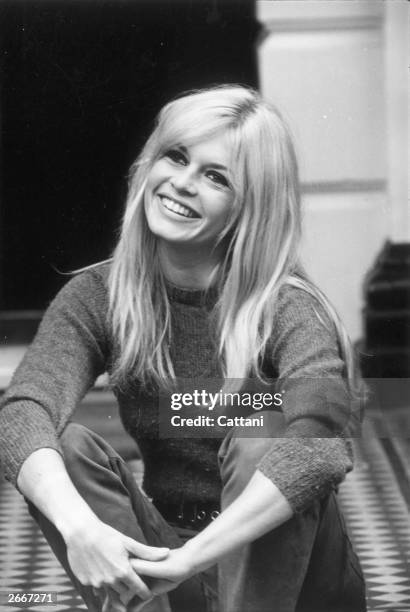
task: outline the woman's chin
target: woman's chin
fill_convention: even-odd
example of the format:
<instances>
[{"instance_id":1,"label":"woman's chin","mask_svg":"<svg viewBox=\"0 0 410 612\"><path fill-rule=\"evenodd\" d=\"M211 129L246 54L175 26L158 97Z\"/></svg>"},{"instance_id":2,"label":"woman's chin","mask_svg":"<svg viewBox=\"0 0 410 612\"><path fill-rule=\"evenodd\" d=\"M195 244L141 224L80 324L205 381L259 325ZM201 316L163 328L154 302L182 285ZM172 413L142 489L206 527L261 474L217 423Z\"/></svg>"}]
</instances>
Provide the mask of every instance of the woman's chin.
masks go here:
<instances>
[{"instance_id":1,"label":"woman's chin","mask_svg":"<svg viewBox=\"0 0 410 612\"><path fill-rule=\"evenodd\" d=\"M198 245L202 242L200 236L198 236L198 231L194 232L192 227L182 226L176 223L170 222L149 224L150 229L157 239L159 241L176 245L181 244L181 246L186 246L190 245L194 246Z\"/></svg>"}]
</instances>

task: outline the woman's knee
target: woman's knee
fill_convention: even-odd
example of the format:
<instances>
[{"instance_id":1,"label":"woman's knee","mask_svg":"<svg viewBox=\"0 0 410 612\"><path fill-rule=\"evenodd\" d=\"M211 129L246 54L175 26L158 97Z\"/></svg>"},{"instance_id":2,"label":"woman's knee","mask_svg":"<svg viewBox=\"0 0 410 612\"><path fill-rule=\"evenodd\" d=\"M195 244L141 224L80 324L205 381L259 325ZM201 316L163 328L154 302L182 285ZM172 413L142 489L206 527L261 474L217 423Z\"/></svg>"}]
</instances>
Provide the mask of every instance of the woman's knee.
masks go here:
<instances>
[{"instance_id":1,"label":"woman's knee","mask_svg":"<svg viewBox=\"0 0 410 612\"><path fill-rule=\"evenodd\" d=\"M232 429L222 444L219 453L219 462L222 482L225 487L229 486L229 490L239 491L243 489L256 471L258 463L262 458L272 447L275 442L274 439L282 436L286 426L282 413L268 411L259 414L263 417L263 427L251 431L245 430L246 437L244 437L244 430L240 428L236 428Z\"/></svg>"},{"instance_id":2,"label":"woman's knee","mask_svg":"<svg viewBox=\"0 0 410 612\"><path fill-rule=\"evenodd\" d=\"M86 427L76 423L69 423L62 433L59 439L60 445L65 459L69 459L73 456L80 454L88 454L92 448L91 433Z\"/></svg>"},{"instance_id":3,"label":"woman's knee","mask_svg":"<svg viewBox=\"0 0 410 612\"><path fill-rule=\"evenodd\" d=\"M81 425L76 423L69 423L60 437L60 444L64 460L67 470L73 479L78 472L81 476L88 470L98 466L108 467L110 455L115 455L115 453L104 440L92 431Z\"/></svg>"},{"instance_id":4,"label":"woman's knee","mask_svg":"<svg viewBox=\"0 0 410 612\"><path fill-rule=\"evenodd\" d=\"M226 454L222 458L220 454L220 467L222 482L225 483L229 480L235 479L246 485L252 476L256 469L258 462L269 449L272 443L272 439L260 438L251 438L237 437L235 434L230 440Z\"/></svg>"}]
</instances>

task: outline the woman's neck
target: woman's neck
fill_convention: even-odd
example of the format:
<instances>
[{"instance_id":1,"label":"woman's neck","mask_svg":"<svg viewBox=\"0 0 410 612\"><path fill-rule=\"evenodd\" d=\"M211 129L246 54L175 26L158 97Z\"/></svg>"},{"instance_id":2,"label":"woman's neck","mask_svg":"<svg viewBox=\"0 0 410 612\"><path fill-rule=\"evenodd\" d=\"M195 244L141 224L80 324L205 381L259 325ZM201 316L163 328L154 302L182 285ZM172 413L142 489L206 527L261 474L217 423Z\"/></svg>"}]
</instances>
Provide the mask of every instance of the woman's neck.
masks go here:
<instances>
[{"instance_id":1,"label":"woman's neck","mask_svg":"<svg viewBox=\"0 0 410 612\"><path fill-rule=\"evenodd\" d=\"M186 247L180 245L176 245L160 243L159 254L161 267L164 275L167 280L178 287L196 289L206 289L213 285L216 279L221 259L221 254L220 249L210 249Z\"/></svg>"}]
</instances>

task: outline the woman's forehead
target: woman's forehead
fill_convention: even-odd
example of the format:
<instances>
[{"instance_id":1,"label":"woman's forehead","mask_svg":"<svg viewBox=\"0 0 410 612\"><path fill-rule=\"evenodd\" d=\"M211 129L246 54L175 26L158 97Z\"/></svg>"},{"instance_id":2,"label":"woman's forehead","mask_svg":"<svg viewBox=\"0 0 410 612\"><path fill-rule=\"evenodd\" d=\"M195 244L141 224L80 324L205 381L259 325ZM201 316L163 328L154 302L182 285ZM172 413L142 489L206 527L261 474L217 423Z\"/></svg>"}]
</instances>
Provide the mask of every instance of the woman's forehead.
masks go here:
<instances>
[{"instance_id":1,"label":"woman's forehead","mask_svg":"<svg viewBox=\"0 0 410 612\"><path fill-rule=\"evenodd\" d=\"M161 125L161 135L163 140L183 140L188 143L214 137L232 129L232 117L209 113L197 114L188 113L187 115L182 114L174 117L170 117Z\"/></svg>"},{"instance_id":2,"label":"woman's forehead","mask_svg":"<svg viewBox=\"0 0 410 612\"><path fill-rule=\"evenodd\" d=\"M226 156L231 156L235 145L232 130L226 128L214 130L199 130L196 132L191 130L178 132L173 134L166 134L161 144L161 149L173 146L184 148L188 150L194 147L214 148L214 149L222 152Z\"/></svg>"},{"instance_id":3,"label":"woman's forehead","mask_svg":"<svg viewBox=\"0 0 410 612\"><path fill-rule=\"evenodd\" d=\"M231 160L231 144L226 134L220 134L188 144L181 143L179 146L190 155L198 158L209 159L216 165L227 168L230 164Z\"/></svg>"}]
</instances>

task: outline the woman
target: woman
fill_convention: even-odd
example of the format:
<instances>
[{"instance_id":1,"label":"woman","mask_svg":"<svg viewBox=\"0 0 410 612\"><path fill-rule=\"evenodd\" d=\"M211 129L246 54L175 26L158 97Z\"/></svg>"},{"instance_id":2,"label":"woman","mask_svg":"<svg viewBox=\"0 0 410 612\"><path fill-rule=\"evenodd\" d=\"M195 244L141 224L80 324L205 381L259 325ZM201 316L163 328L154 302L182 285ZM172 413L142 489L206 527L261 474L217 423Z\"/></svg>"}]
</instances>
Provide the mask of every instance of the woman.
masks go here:
<instances>
[{"instance_id":1,"label":"woman","mask_svg":"<svg viewBox=\"0 0 410 612\"><path fill-rule=\"evenodd\" d=\"M223 86L187 94L165 106L149 139L131 171L130 188L119 242L110 262L87 269L68 282L47 311L39 331L7 392L1 413L1 456L8 478L20 488L54 550L91 610L167 610L198 609L197 591L204 593L208 610L227 612L360 612L365 609L363 580L335 501L334 490L351 466L351 450L346 438L355 432L351 403L354 381L351 353L341 325L325 298L305 276L296 259L300 236L300 210L296 159L288 130L279 113L250 89L239 86ZM244 378L261 383L275 377L285 398L281 413L264 409L263 427L244 438L231 429L223 439L190 437L182 440L162 436L158 425L157 392L172 390L178 376L204 382L222 376L226 388L244 389ZM152 502L140 492L123 462L101 437L67 421L77 404L99 374L108 370L125 428L139 443L145 462L144 488Z\"/></svg>"}]
</instances>

